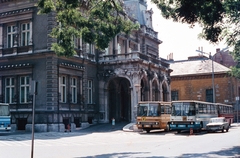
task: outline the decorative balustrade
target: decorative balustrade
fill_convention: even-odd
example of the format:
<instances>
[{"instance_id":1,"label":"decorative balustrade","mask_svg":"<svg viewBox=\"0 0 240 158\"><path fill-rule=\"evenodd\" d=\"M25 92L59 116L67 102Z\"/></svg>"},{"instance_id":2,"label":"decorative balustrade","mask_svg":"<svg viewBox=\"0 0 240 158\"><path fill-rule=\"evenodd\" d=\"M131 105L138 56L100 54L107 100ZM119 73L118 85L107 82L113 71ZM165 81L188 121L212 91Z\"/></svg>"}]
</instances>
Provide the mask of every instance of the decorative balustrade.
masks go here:
<instances>
[{"instance_id":1,"label":"decorative balustrade","mask_svg":"<svg viewBox=\"0 0 240 158\"><path fill-rule=\"evenodd\" d=\"M1 49L2 54L3 56L8 55L17 55L15 53L19 54L24 53L32 53L33 46L31 45L29 46L24 46L11 48L7 48ZM16 51L17 52L14 51L15 49Z\"/></svg>"},{"instance_id":2,"label":"decorative balustrade","mask_svg":"<svg viewBox=\"0 0 240 158\"><path fill-rule=\"evenodd\" d=\"M141 27L141 28L143 32L151 36L153 36L153 37L158 39L158 32L157 32L150 28L148 28L144 26Z\"/></svg>"},{"instance_id":3,"label":"decorative balustrade","mask_svg":"<svg viewBox=\"0 0 240 158\"><path fill-rule=\"evenodd\" d=\"M104 55L100 57L99 61L100 63L109 62L113 62L126 61L130 61L130 62L135 59L138 60L142 60L153 63L154 64L156 64L160 66L165 66L163 67L169 68L169 64L164 61L161 60L161 58L155 58L149 55L145 54L139 53L139 51L133 51L130 53L122 54L108 55Z\"/></svg>"},{"instance_id":4,"label":"decorative balustrade","mask_svg":"<svg viewBox=\"0 0 240 158\"><path fill-rule=\"evenodd\" d=\"M10 111L32 111L32 103L28 104L10 104Z\"/></svg>"}]
</instances>

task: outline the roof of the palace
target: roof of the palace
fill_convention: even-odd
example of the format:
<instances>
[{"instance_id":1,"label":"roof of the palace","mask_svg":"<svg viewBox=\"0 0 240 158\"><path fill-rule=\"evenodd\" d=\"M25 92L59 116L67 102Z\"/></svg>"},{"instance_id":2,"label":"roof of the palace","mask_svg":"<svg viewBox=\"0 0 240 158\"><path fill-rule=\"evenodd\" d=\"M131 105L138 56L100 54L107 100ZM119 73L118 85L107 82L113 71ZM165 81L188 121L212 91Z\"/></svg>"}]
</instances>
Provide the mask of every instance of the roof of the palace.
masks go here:
<instances>
[{"instance_id":1,"label":"roof of the palace","mask_svg":"<svg viewBox=\"0 0 240 158\"><path fill-rule=\"evenodd\" d=\"M212 74L212 60L208 59L204 60L191 60L175 61L170 64L170 68L174 71L171 74L171 76L182 76L191 75ZM229 68L222 65L216 62L213 62L214 68L214 74L225 73L229 72L230 70Z\"/></svg>"}]
</instances>

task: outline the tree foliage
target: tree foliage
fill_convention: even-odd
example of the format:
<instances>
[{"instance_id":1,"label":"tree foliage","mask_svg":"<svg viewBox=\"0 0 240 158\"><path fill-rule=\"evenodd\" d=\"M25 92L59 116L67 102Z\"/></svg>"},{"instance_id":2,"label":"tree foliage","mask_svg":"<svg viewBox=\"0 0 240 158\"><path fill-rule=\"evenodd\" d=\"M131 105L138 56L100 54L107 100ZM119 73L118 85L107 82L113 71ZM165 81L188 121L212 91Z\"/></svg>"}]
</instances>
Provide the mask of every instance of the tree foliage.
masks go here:
<instances>
[{"instance_id":1,"label":"tree foliage","mask_svg":"<svg viewBox=\"0 0 240 158\"><path fill-rule=\"evenodd\" d=\"M85 42L94 44L98 49L102 50L108 47L109 42L118 34L122 32L128 34L134 29L138 29L139 26L131 21L126 14L123 8L123 5L120 0L40 0L37 4L40 14L47 14L52 12L56 12L56 19L58 24L52 31L50 35L52 37L58 39L58 43L53 43L52 50L56 52L60 56L72 57L76 53L74 49L74 38L82 38Z\"/></svg>"},{"instance_id":2,"label":"tree foliage","mask_svg":"<svg viewBox=\"0 0 240 158\"><path fill-rule=\"evenodd\" d=\"M205 39L213 43L217 43L223 40L227 42L228 46L234 48L231 53L234 59L239 63L240 63L240 0L194 0L196 1L190 0L150 0L156 4L161 11L162 16L167 19L172 19L173 21L185 23L189 24L192 28L197 22L203 28L200 36ZM240 77L240 64L239 64L234 68L232 70L232 74L237 77Z\"/></svg>"}]
</instances>

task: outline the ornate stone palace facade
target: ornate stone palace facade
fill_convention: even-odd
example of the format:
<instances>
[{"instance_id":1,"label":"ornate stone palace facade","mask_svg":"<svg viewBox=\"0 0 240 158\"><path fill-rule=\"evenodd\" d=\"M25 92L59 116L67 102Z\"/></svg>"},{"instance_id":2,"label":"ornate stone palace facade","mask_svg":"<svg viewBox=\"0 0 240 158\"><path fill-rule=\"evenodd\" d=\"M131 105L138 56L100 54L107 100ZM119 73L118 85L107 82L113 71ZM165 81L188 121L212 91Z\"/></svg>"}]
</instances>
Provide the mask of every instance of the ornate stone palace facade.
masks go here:
<instances>
[{"instance_id":1,"label":"ornate stone palace facade","mask_svg":"<svg viewBox=\"0 0 240 158\"><path fill-rule=\"evenodd\" d=\"M124 4L129 16L140 24L140 29L131 33L130 35L120 34L111 41L105 52L98 52L92 44L86 43L80 39L76 39L76 49L77 55L70 58L57 57L55 53L51 51L51 44L57 40L48 36L53 27L57 25L54 14L42 15L37 15L36 0L31 1L23 0L2 0L0 3L0 102L9 103L11 108L12 124L12 130L31 130L33 109L33 102L35 105L35 131L64 131L70 122L72 128L80 127L85 122L93 123L91 121L104 122L109 122L113 117L117 121L122 121L135 122L137 110L137 105L139 101L170 101L171 97L170 80L170 76L171 70L168 63L165 59L159 58L159 51L158 47L161 42L158 38L158 33L153 30L152 23L152 10L147 10L147 5L145 0L125 0ZM34 98L31 92L33 88L32 81L37 81L37 94Z\"/></svg>"}]
</instances>

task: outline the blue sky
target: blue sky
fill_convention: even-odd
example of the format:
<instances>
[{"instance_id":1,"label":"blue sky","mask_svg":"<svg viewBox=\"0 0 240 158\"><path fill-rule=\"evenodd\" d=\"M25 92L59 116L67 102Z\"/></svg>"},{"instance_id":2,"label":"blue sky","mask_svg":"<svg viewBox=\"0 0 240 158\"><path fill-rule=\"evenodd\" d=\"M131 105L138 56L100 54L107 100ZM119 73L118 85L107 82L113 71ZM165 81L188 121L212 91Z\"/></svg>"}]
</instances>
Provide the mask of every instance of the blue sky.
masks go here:
<instances>
[{"instance_id":1,"label":"blue sky","mask_svg":"<svg viewBox=\"0 0 240 158\"><path fill-rule=\"evenodd\" d=\"M216 45L211 44L207 41L198 39L198 35L201 31L201 27L197 26L196 25L193 29L189 28L189 25L180 23L173 22L173 21L162 18L160 14L160 10L153 4L148 0L147 0L148 8L149 9L153 8L153 26L154 30L158 32L158 38L163 42L159 47L160 57L167 59L168 54L173 53L173 58L175 61L178 60L184 60L188 58L188 56L194 56L198 55L198 52L194 51L199 48L197 47L202 47L204 52L209 53L210 51L213 55L214 54L216 53L216 49L218 48L222 49L226 47L226 46L223 41L220 44Z\"/></svg>"}]
</instances>

